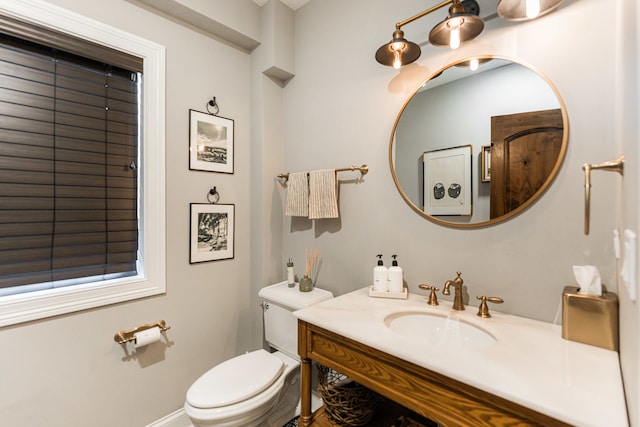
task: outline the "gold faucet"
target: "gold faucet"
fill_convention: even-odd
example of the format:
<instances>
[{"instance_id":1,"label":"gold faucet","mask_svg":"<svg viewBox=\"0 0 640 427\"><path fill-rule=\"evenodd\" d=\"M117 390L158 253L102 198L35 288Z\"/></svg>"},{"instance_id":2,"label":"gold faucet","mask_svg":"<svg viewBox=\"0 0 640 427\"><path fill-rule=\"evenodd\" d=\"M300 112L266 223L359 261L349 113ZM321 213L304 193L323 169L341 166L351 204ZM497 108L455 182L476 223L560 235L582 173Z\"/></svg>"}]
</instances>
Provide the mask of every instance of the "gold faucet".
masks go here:
<instances>
[{"instance_id":1,"label":"gold faucet","mask_svg":"<svg viewBox=\"0 0 640 427\"><path fill-rule=\"evenodd\" d=\"M457 276L453 281L449 280L446 281L444 287L443 291L443 295L450 295L450 286L453 285L455 289L453 305L453 310L465 310L462 295L463 279L460 277L462 273L458 271Z\"/></svg>"}]
</instances>

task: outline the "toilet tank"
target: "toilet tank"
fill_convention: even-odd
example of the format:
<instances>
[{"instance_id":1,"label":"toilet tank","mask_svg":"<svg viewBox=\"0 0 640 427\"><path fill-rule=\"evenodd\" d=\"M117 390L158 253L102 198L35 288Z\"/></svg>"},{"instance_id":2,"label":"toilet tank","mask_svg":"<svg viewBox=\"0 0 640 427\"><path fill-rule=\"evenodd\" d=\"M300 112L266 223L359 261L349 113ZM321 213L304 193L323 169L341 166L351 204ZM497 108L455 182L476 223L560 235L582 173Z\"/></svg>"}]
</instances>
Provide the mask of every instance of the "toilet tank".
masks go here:
<instances>
[{"instance_id":1,"label":"toilet tank","mask_svg":"<svg viewBox=\"0 0 640 427\"><path fill-rule=\"evenodd\" d=\"M297 318L293 317L293 312L325 300L333 298L333 294L329 291L316 288L309 292L300 292L297 284L289 289L287 281L261 288L258 295L263 301L263 310L265 337L270 346L298 359L297 344Z\"/></svg>"}]
</instances>

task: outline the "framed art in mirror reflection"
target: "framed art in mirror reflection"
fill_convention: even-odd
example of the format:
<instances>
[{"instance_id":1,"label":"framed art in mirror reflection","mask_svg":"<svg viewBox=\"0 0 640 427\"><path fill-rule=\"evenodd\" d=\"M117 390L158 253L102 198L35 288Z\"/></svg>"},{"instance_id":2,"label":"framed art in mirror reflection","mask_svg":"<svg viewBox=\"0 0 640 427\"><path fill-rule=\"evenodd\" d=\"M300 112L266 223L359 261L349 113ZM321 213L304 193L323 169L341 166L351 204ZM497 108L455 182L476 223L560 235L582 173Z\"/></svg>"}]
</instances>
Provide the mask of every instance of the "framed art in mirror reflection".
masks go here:
<instances>
[{"instance_id":1,"label":"framed art in mirror reflection","mask_svg":"<svg viewBox=\"0 0 640 427\"><path fill-rule=\"evenodd\" d=\"M472 201L471 197L472 181L471 161L472 157L472 145L466 145L424 152L423 156L424 204L424 212L430 215L472 215Z\"/></svg>"}]
</instances>

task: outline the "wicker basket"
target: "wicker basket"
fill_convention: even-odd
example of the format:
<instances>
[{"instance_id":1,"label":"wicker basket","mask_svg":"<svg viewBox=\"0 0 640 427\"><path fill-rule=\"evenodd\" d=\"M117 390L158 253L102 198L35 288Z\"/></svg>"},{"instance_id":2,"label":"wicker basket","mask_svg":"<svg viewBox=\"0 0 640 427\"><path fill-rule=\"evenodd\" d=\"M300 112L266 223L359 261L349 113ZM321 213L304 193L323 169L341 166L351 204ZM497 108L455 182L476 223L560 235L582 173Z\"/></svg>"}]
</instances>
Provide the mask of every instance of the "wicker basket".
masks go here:
<instances>
[{"instance_id":1,"label":"wicker basket","mask_svg":"<svg viewBox=\"0 0 640 427\"><path fill-rule=\"evenodd\" d=\"M324 411L329 421L340 426L366 426L372 418L379 400L379 396L374 392L355 382L344 375L322 365L318 364L318 389L323 401Z\"/></svg>"}]
</instances>

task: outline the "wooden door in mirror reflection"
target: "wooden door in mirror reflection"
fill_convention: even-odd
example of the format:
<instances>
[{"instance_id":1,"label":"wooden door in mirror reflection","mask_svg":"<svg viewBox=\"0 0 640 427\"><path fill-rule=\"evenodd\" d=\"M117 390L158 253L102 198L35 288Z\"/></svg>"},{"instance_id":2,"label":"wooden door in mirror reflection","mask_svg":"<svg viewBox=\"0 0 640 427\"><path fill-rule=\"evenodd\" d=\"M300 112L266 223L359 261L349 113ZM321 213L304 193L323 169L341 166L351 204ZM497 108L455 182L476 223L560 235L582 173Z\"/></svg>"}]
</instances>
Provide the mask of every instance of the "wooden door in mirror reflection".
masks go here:
<instances>
[{"instance_id":1,"label":"wooden door in mirror reflection","mask_svg":"<svg viewBox=\"0 0 640 427\"><path fill-rule=\"evenodd\" d=\"M490 219L497 218L517 208L531 198L544 184L555 167L562 147L563 133L563 122L561 109L553 109L491 117L491 156Z\"/></svg>"}]
</instances>

